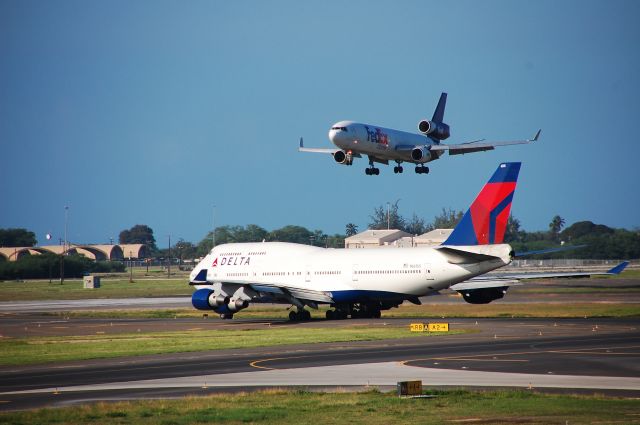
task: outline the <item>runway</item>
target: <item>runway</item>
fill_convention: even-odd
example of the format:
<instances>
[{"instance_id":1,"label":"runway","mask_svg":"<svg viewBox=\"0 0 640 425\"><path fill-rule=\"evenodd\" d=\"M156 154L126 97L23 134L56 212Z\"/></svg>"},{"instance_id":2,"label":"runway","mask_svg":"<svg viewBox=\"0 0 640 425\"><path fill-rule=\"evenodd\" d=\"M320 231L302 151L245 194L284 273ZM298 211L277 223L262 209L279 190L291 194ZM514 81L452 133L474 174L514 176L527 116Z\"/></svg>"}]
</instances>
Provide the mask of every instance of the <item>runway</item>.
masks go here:
<instances>
[{"instance_id":1,"label":"runway","mask_svg":"<svg viewBox=\"0 0 640 425\"><path fill-rule=\"evenodd\" d=\"M391 388L400 380L421 379L426 387L501 387L563 389L640 395L640 333L637 320L587 319L481 319L453 319L448 322L453 329L468 329L474 332L458 335L344 343L332 343L174 354L75 362L43 366L5 367L0 370L0 410L9 410L101 400L180 396L186 394L202 394L214 391L270 387L299 386L310 388L360 388L368 386ZM232 321L233 328L248 328L264 326L297 326L302 333L308 326L380 325L380 321L363 319L348 321L316 321L293 324L286 322ZM385 319L389 326L408 326L412 319ZM230 325L226 322L209 320L207 324L213 328ZM155 319L156 327L181 320Z\"/></svg>"}]
</instances>

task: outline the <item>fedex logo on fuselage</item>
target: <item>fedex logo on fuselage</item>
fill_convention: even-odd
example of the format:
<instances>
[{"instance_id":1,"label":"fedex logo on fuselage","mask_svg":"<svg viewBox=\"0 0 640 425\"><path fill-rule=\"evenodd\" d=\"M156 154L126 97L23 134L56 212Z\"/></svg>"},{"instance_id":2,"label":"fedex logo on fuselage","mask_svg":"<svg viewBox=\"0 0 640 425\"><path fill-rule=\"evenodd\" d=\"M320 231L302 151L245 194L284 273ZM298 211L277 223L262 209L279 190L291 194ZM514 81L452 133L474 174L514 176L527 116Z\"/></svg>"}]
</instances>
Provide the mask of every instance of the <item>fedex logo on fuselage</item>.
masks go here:
<instances>
[{"instance_id":1,"label":"fedex logo on fuselage","mask_svg":"<svg viewBox=\"0 0 640 425\"><path fill-rule=\"evenodd\" d=\"M224 266L239 266L250 265L250 258L252 257L246 256L230 256L226 257L216 257L213 262L211 267Z\"/></svg>"},{"instance_id":2,"label":"fedex logo on fuselage","mask_svg":"<svg viewBox=\"0 0 640 425\"><path fill-rule=\"evenodd\" d=\"M367 134L367 141L372 143L379 144L386 146L388 146L389 142L389 138L387 134L382 131L379 128L371 129L367 126L364 126Z\"/></svg>"}]
</instances>

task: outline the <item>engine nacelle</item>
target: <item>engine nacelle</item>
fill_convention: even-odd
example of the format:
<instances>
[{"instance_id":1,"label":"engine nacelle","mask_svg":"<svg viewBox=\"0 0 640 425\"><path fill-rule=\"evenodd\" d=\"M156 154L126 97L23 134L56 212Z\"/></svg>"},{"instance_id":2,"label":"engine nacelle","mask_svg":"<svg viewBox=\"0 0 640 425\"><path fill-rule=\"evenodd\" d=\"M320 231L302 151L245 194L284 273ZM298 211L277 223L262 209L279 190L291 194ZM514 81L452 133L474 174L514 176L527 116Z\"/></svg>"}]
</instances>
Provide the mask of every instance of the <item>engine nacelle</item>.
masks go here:
<instances>
[{"instance_id":1,"label":"engine nacelle","mask_svg":"<svg viewBox=\"0 0 640 425\"><path fill-rule=\"evenodd\" d=\"M450 137L450 129L448 125L444 123L440 123L434 122L427 120L423 120L419 122L418 128L420 132L433 138L439 140L444 140Z\"/></svg>"},{"instance_id":2,"label":"engine nacelle","mask_svg":"<svg viewBox=\"0 0 640 425\"><path fill-rule=\"evenodd\" d=\"M508 286L503 286L501 287L480 288L474 289L462 290L458 291L463 297L466 302L473 304L487 304L495 300L503 298L507 291Z\"/></svg>"},{"instance_id":3,"label":"engine nacelle","mask_svg":"<svg viewBox=\"0 0 640 425\"><path fill-rule=\"evenodd\" d=\"M351 165L353 161L353 156L351 151L346 152L342 150L337 150L333 155L334 160L338 163L340 164Z\"/></svg>"},{"instance_id":4,"label":"engine nacelle","mask_svg":"<svg viewBox=\"0 0 640 425\"><path fill-rule=\"evenodd\" d=\"M217 294L213 291L209 289L204 288L198 290L193 293L192 298L192 304L196 309L201 310L209 310L224 306L229 304L230 298L221 294Z\"/></svg>"},{"instance_id":5,"label":"engine nacelle","mask_svg":"<svg viewBox=\"0 0 640 425\"><path fill-rule=\"evenodd\" d=\"M415 147L411 152L411 157L414 162L423 163L429 162L433 159L430 150L428 149L424 146L419 146L421 147Z\"/></svg>"},{"instance_id":6,"label":"engine nacelle","mask_svg":"<svg viewBox=\"0 0 640 425\"><path fill-rule=\"evenodd\" d=\"M248 307L250 303L246 300L240 299L233 299L228 303L227 308L232 312L236 312Z\"/></svg>"}]
</instances>

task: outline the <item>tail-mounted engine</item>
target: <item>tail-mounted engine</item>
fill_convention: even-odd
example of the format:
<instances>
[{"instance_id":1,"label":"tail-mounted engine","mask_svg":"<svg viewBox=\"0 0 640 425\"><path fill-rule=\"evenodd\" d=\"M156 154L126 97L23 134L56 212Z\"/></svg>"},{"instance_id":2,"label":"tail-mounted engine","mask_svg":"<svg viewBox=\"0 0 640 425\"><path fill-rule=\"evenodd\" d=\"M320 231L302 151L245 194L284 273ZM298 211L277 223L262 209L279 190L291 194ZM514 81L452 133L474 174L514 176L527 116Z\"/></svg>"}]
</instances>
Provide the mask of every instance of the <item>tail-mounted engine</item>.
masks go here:
<instances>
[{"instance_id":1,"label":"tail-mounted engine","mask_svg":"<svg viewBox=\"0 0 640 425\"><path fill-rule=\"evenodd\" d=\"M423 120L418 123L418 128L420 132L432 138L439 140L444 140L450 137L450 129L448 125L444 123L430 121L428 120Z\"/></svg>"}]
</instances>

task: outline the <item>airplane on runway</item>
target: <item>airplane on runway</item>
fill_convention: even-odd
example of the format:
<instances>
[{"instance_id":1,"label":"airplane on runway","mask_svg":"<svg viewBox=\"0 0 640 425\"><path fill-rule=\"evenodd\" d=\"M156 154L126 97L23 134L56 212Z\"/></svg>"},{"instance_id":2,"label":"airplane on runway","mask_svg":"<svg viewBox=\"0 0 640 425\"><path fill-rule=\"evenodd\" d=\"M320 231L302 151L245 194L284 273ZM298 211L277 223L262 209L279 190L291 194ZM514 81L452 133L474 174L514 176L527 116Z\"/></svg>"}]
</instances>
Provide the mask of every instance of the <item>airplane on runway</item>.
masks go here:
<instances>
[{"instance_id":1,"label":"airplane on runway","mask_svg":"<svg viewBox=\"0 0 640 425\"><path fill-rule=\"evenodd\" d=\"M396 307L405 301L420 304L419 297L436 294L443 289L457 290L468 303L487 303L503 297L510 286L525 278L586 276L590 273L567 273L490 277L481 275L509 264L517 254L503 240L521 163L503 163L498 167L446 241L441 245L434 247L421 247L365 249L337 249L282 242L237 243L215 246L190 274L190 282L196 289L192 296L192 304L196 309L218 312L223 319L231 319L235 313L254 303L283 303L297 307L289 313L290 320L309 320L310 314L306 307L317 309L320 304L329 304L333 309L326 312L327 319L337 319L365 317L380 318L381 311ZM607 272L590 274L619 274L627 263L623 263Z\"/></svg>"},{"instance_id":2,"label":"airplane on runway","mask_svg":"<svg viewBox=\"0 0 640 425\"><path fill-rule=\"evenodd\" d=\"M396 162L394 173L402 173L404 169L401 163L406 162L416 164L415 172L419 174L428 174L430 169L424 165L441 157L446 150L451 155L456 155L491 150L498 146L528 144L538 140L541 130L536 133L533 139L495 142L488 142L483 139L459 144L446 144L440 143L450 137L450 127L443 122L446 103L447 93L442 93L431 120L421 120L418 125L418 129L423 134L418 134L348 121L341 121L334 124L329 131L329 139L338 148L306 148L301 137L299 147L299 152L330 153L338 164L353 165L353 158L367 156L369 160L369 167L364 170L367 175L379 175L380 170L374 166L374 162L387 165L392 161Z\"/></svg>"}]
</instances>

